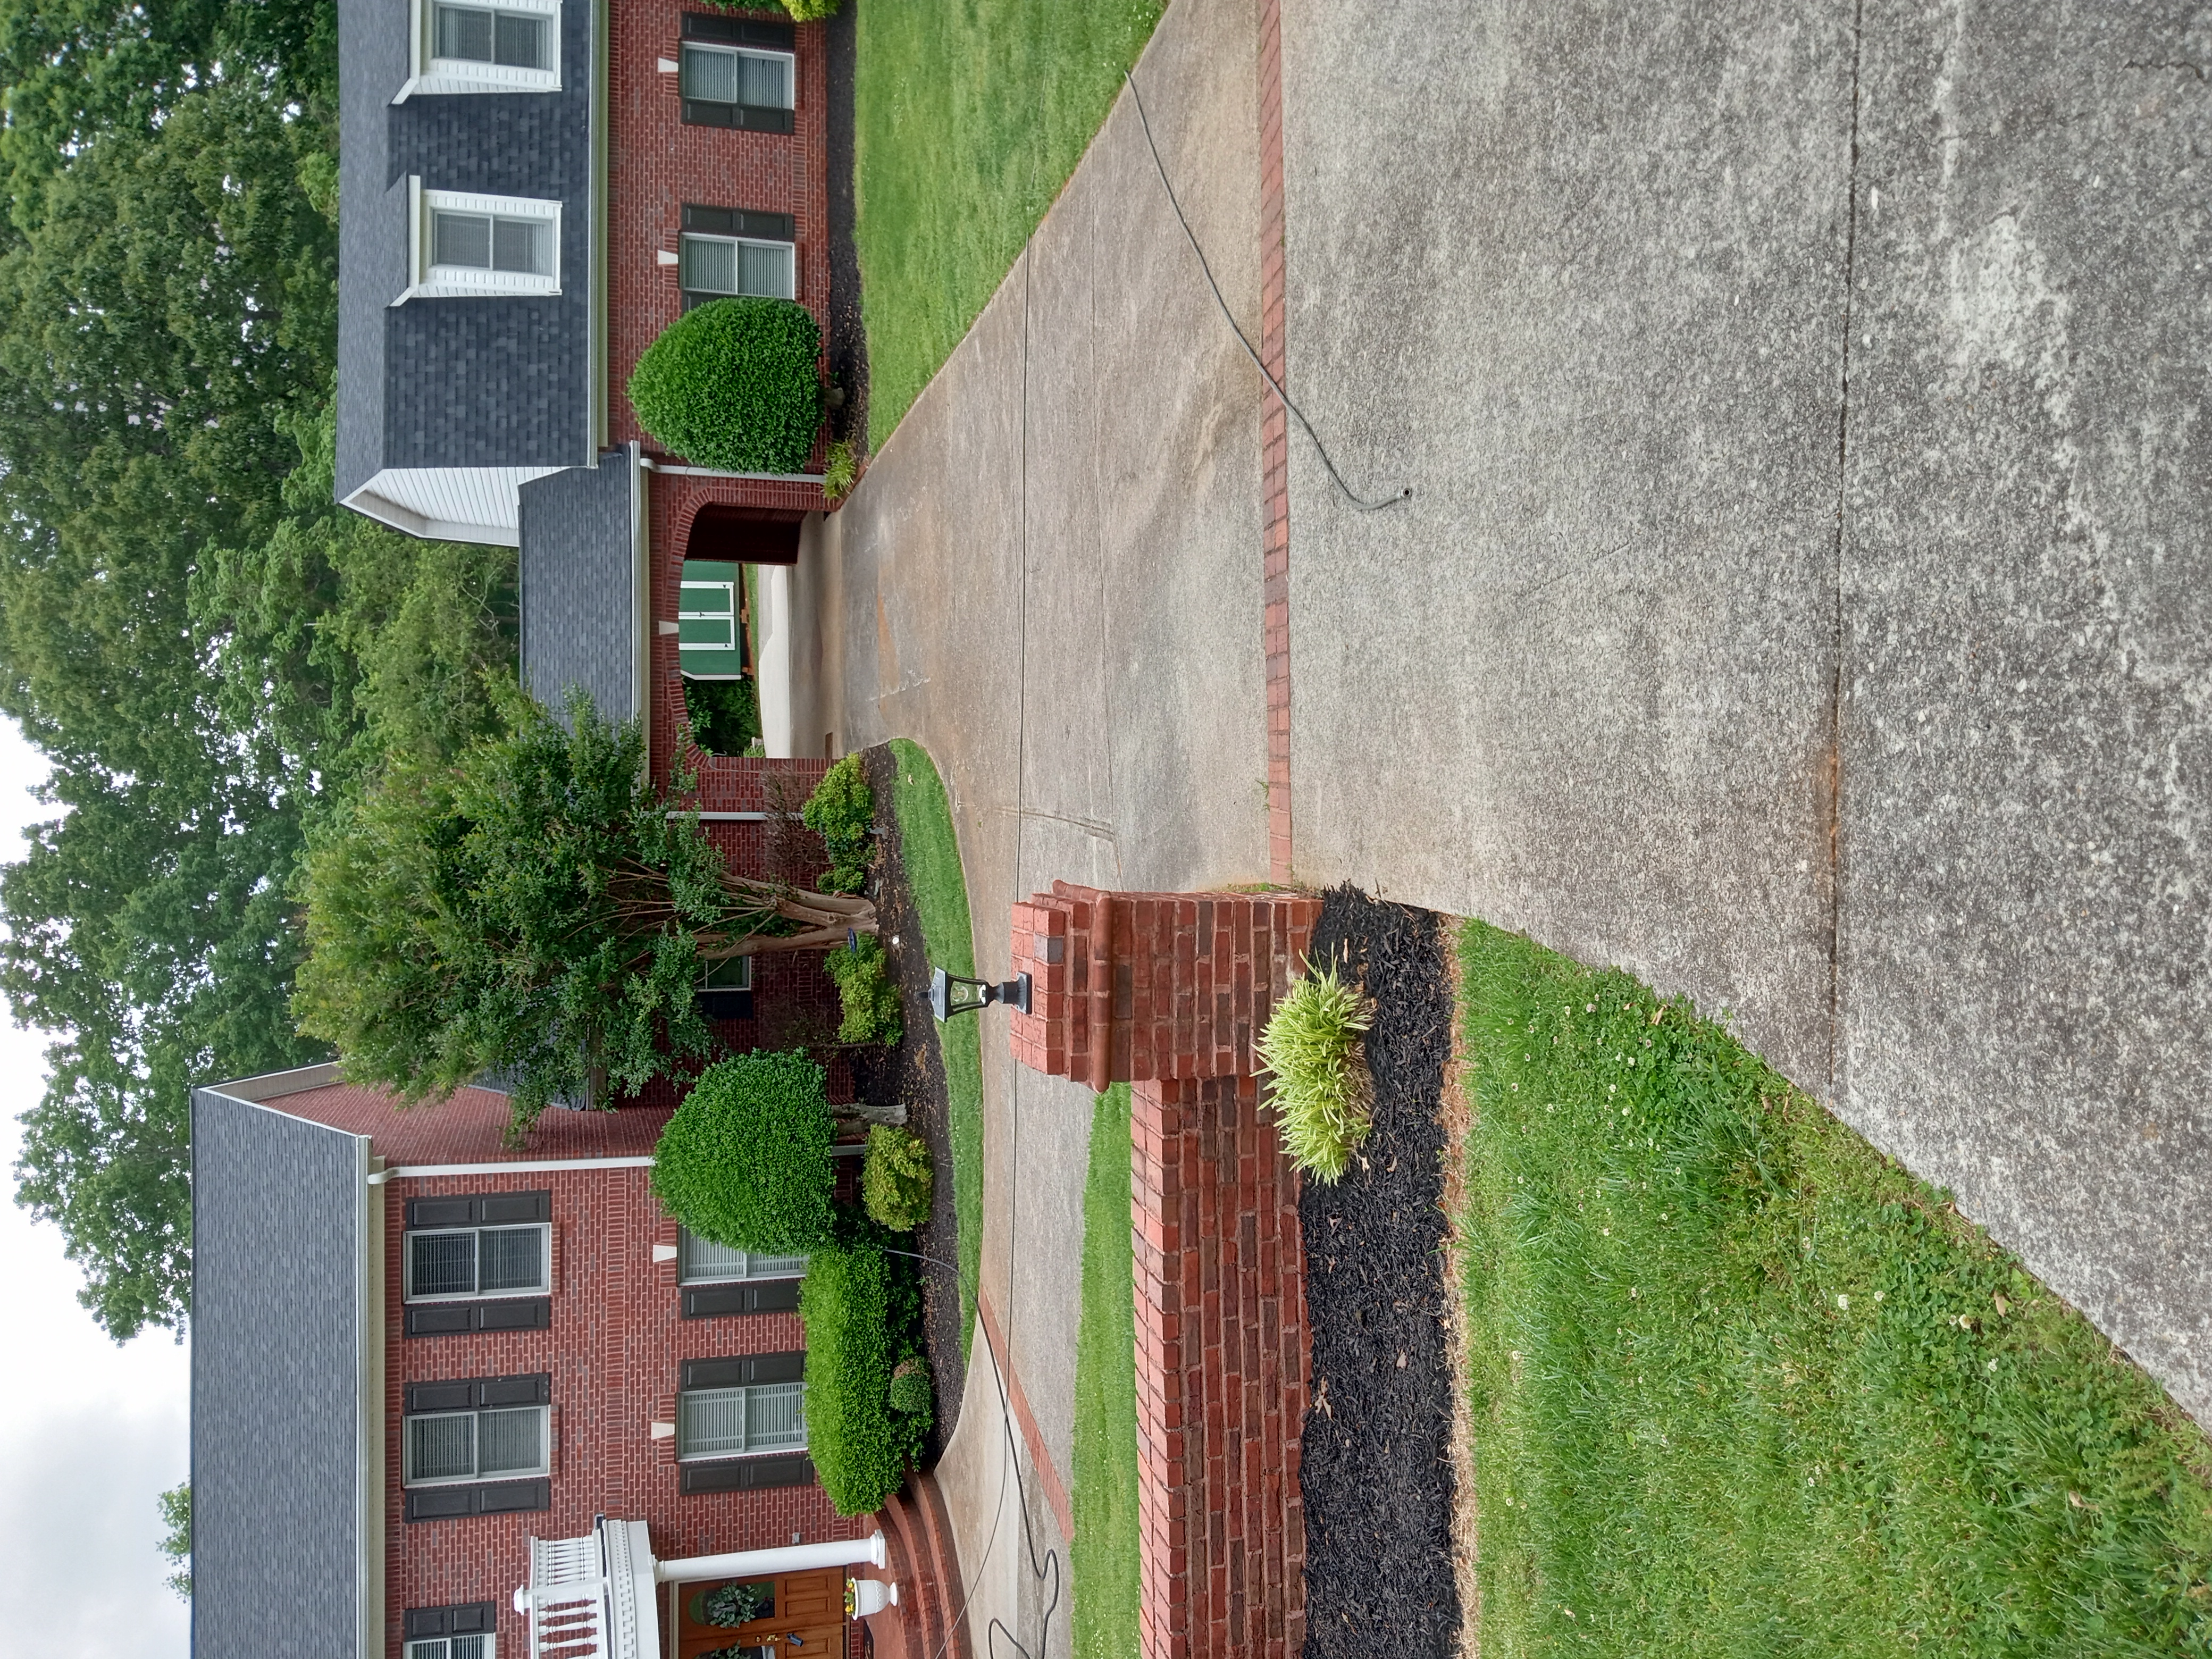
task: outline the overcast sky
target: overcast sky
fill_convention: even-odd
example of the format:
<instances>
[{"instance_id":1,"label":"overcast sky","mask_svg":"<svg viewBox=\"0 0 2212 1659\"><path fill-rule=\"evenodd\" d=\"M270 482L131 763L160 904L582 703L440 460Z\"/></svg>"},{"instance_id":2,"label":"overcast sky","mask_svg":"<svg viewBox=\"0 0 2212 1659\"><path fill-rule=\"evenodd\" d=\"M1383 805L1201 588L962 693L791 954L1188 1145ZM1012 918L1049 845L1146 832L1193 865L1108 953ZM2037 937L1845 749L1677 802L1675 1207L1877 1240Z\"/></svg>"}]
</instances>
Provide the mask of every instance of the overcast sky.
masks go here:
<instances>
[{"instance_id":1,"label":"overcast sky","mask_svg":"<svg viewBox=\"0 0 2212 1659\"><path fill-rule=\"evenodd\" d=\"M157 1494L187 1478L187 1350L164 1334L148 1334L118 1349L74 1299L82 1276L64 1256L58 1233L10 1203L0 1204L0 1331L6 1331L10 1380L9 1410L0 1413L0 1656L70 1655L76 1659L179 1659L188 1651L188 1612L164 1583L169 1565L158 1553ZM19 1114L37 1103L44 1085L43 1039L0 1021L0 1160L10 1172L21 1150ZM46 769L12 722L0 717L0 860L21 857L21 828L52 814L28 794Z\"/></svg>"}]
</instances>

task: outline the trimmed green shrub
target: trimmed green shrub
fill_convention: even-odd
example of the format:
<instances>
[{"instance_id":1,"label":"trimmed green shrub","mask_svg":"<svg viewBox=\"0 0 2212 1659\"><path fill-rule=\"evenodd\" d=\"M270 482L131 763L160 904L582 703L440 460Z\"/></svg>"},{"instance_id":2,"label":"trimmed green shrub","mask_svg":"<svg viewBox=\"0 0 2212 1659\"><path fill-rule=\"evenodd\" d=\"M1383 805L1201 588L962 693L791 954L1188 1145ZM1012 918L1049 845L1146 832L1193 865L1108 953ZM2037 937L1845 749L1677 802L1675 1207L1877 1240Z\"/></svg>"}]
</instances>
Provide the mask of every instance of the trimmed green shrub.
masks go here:
<instances>
[{"instance_id":1,"label":"trimmed green shrub","mask_svg":"<svg viewBox=\"0 0 2212 1659\"><path fill-rule=\"evenodd\" d=\"M872 831L875 811L872 794L857 756L848 756L830 767L801 810L804 823L822 837L832 867L818 884L825 891L858 892L864 882L867 841Z\"/></svg>"},{"instance_id":2,"label":"trimmed green shrub","mask_svg":"<svg viewBox=\"0 0 2212 1659\"><path fill-rule=\"evenodd\" d=\"M838 989L842 1016L838 1035L840 1042L896 1044L903 1032L898 988L889 975L887 956L879 939L872 935L860 935L855 950L832 950L825 958L824 967Z\"/></svg>"},{"instance_id":3,"label":"trimmed green shrub","mask_svg":"<svg viewBox=\"0 0 2212 1659\"><path fill-rule=\"evenodd\" d=\"M1360 1040L1371 1022L1372 1005L1359 991L1340 981L1334 967L1316 975L1309 974L1293 983L1273 1010L1255 1051L1258 1060L1273 1075L1269 1102L1285 1147L1296 1164L1325 1183L1337 1182L1370 1127L1371 1082Z\"/></svg>"},{"instance_id":4,"label":"trimmed green shrub","mask_svg":"<svg viewBox=\"0 0 2212 1659\"><path fill-rule=\"evenodd\" d=\"M671 325L641 357L628 385L628 397L642 426L663 447L698 465L743 472L787 474L803 471L821 423L820 330L810 314L794 301L757 297L720 299L696 307Z\"/></svg>"},{"instance_id":5,"label":"trimmed green shrub","mask_svg":"<svg viewBox=\"0 0 2212 1659\"><path fill-rule=\"evenodd\" d=\"M872 1220L896 1231L913 1231L928 1220L933 1189L933 1167L927 1141L908 1129L878 1124L871 1128L862 1171L861 1188L865 1211Z\"/></svg>"},{"instance_id":6,"label":"trimmed green shrub","mask_svg":"<svg viewBox=\"0 0 2212 1659\"><path fill-rule=\"evenodd\" d=\"M763 734L755 682L750 679L728 680L684 680L684 702L695 744L709 755L743 756Z\"/></svg>"},{"instance_id":7,"label":"trimmed green shrub","mask_svg":"<svg viewBox=\"0 0 2212 1659\"><path fill-rule=\"evenodd\" d=\"M656 1147L650 1185L665 1207L696 1235L727 1246L769 1254L802 1254L830 1243L834 1223L831 1113L826 1103L823 1069L799 1053L753 1053L722 1061L706 1070L667 1125Z\"/></svg>"},{"instance_id":8,"label":"trimmed green shrub","mask_svg":"<svg viewBox=\"0 0 2212 1659\"><path fill-rule=\"evenodd\" d=\"M933 1390L927 1366L920 1358L912 1358L901 1362L893 1372L890 1393L890 1403L894 1410L909 1415L928 1417L933 1410Z\"/></svg>"},{"instance_id":9,"label":"trimmed green shrub","mask_svg":"<svg viewBox=\"0 0 2212 1659\"><path fill-rule=\"evenodd\" d=\"M890 1409L891 1380L896 1364L918 1352L919 1298L884 1250L870 1243L815 1251L801 1288L800 1314L806 1332L805 1408L808 1453L837 1513L848 1516L873 1512L902 1485L908 1466L921 1452L927 1419Z\"/></svg>"}]
</instances>

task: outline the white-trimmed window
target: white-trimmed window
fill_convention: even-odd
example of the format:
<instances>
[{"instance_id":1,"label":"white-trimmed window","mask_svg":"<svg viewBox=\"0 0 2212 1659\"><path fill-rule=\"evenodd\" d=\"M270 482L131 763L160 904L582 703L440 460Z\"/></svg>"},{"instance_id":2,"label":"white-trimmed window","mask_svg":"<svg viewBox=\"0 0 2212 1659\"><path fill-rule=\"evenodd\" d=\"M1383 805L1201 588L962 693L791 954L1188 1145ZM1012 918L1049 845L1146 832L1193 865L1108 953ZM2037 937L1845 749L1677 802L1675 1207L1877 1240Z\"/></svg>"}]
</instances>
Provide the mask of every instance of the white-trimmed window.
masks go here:
<instances>
[{"instance_id":1,"label":"white-trimmed window","mask_svg":"<svg viewBox=\"0 0 2212 1659\"><path fill-rule=\"evenodd\" d=\"M410 1304L550 1295L550 1227L544 1223L517 1225L414 1230L406 1233L404 1268L405 1299Z\"/></svg>"},{"instance_id":2,"label":"white-trimmed window","mask_svg":"<svg viewBox=\"0 0 2212 1659\"><path fill-rule=\"evenodd\" d=\"M796 297L795 249L792 242L684 233L680 239L680 284L688 303L738 295L793 300Z\"/></svg>"},{"instance_id":3,"label":"white-trimmed window","mask_svg":"<svg viewBox=\"0 0 2212 1659\"><path fill-rule=\"evenodd\" d=\"M410 0L410 27L413 38L412 75L393 101L418 94L454 94L559 90L561 0Z\"/></svg>"},{"instance_id":4,"label":"white-trimmed window","mask_svg":"<svg viewBox=\"0 0 2212 1659\"><path fill-rule=\"evenodd\" d=\"M805 1275L808 1261L806 1255L772 1255L732 1249L700 1237L684 1228L679 1233L678 1277L681 1285L720 1284L750 1280L789 1279Z\"/></svg>"},{"instance_id":5,"label":"white-trimmed window","mask_svg":"<svg viewBox=\"0 0 2212 1659\"><path fill-rule=\"evenodd\" d=\"M410 228L413 283L401 298L551 295L560 293L561 204L556 200L503 197L422 189L418 179L412 184L415 210Z\"/></svg>"},{"instance_id":6,"label":"white-trimmed window","mask_svg":"<svg viewBox=\"0 0 2212 1659\"><path fill-rule=\"evenodd\" d=\"M404 1419L404 1481L408 1487L500 1480L544 1475L550 1474L550 1408L542 1405L494 1407L410 1415Z\"/></svg>"},{"instance_id":7,"label":"white-trimmed window","mask_svg":"<svg viewBox=\"0 0 2212 1659\"><path fill-rule=\"evenodd\" d=\"M404 1649L405 1659L495 1659L495 1633L484 1633L409 1641Z\"/></svg>"},{"instance_id":8,"label":"white-trimmed window","mask_svg":"<svg viewBox=\"0 0 2212 1659\"><path fill-rule=\"evenodd\" d=\"M760 1453L803 1450L806 1445L803 1382L784 1382L688 1391L679 1395L677 1440L678 1461L731 1457Z\"/></svg>"},{"instance_id":9,"label":"white-trimmed window","mask_svg":"<svg viewBox=\"0 0 2212 1659\"><path fill-rule=\"evenodd\" d=\"M729 110L790 111L795 107L795 58L791 52L686 40L681 44L679 64L680 94L686 102ZM744 125L742 117L726 119L712 118L701 124Z\"/></svg>"}]
</instances>

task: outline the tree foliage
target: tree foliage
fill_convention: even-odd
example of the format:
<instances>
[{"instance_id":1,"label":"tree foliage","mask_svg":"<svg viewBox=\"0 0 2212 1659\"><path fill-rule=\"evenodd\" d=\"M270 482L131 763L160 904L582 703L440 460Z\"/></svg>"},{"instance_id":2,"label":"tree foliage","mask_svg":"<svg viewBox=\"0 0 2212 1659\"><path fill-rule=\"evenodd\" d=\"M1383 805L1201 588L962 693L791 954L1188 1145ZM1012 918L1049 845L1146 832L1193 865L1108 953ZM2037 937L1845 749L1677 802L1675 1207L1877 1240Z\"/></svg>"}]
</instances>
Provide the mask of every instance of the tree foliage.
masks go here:
<instances>
[{"instance_id":1,"label":"tree foliage","mask_svg":"<svg viewBox=\"0 0 2212 1659\"><path fill-rule=\"evenodd\" d=\"M712 1036L693 1000L705 963L769 950L818 948L876 928L874 910L866 900L799 890L732 873L693 813L672 812L647 777L639 725L604 721L580 691L571 696L566 728L516 690L499 699L504 729L471 745L452 766L425 765L400 756L310 847L304 866L307 952L294 1003L302 1030L337 1047L350 1077L386 1085L410 1102L441 1098L487 1071L508 1079L518 1138L556 1098L606 1103L713 1053Z\"/></svg>"},{"instance_id":2,"label":"tree foliage","mask_svg":"<svg viewBox=\"0 0 2212 1659\"><path fill-rule=\"evenodd\" d=\"M285 890L308 826L393 748L450 754L487 723L483 673L512 659L512 551L413 543L331 505L331 407L335 339L335 28L332 8L301 0L0 1L0 171L8 209L0 229L0 708L50 761L45 800L62 811L0 877L0 984L19 1019L52 1034L51 1086L26 1119L18 1200L61 1227L95 1317L119 1340L149 1322L181 1327L189 1291L188 1100L192 1084L302 1062L323 1052L294 1030L287 1003L301 945Z\"/></svg>"}]
</instances>

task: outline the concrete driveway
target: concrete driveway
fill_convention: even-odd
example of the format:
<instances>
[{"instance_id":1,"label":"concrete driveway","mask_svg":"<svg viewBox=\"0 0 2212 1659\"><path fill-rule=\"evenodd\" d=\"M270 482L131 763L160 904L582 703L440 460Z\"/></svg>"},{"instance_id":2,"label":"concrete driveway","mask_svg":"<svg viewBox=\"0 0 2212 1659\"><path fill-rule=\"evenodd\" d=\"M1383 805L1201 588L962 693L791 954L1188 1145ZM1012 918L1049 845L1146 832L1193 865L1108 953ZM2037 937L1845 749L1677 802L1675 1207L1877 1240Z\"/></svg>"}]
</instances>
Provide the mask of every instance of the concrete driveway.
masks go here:
<instances>
[{"instance_id":1,"label":"concrete driveway","mask_svg":"<svg viewBox=\"0 0 2212 1659\"><path fill-rule=\"evenodd\" d=\"M2212 1109L2207 1098L2212 915L2212 434L2203 416L2212 370L2212 9L2198 4L1502 4L1434 0L1371 9L1284 0L1290 382L1357 488L1417 490L1405 510L1347 512L1308 449L1291 451L1292 795L1299 873L1492 921L1732 1012L1746 1040L2013 1247L2208 1422L2212 1413Z\"/></svg>"},{"instance_id":2,"label":"concrete driveway","mask_svg":"<svg viewBox=\"0 0 2212 1659\"><path fill-rule=\"evenodd\" d=\"M1378 514L1350 511L1295 433L1291 454L1291 794L1297 874L1525 929L1547 945L1681 990L1982 1221L2160 1377L2199 1419L2212 1421L2212 1107L2207 1104L2212 444L2201 415L2212 380L2212 9L2199 5L1806 3L1281 0L1290 382L1355 488L1414 497ZM1267 872L1259 379L1223 322L1162 197L1126 95L1004 289L817 543L797 612L817 620L823 684L793 696L842 749L904 734L933 750L954 799L982 969L1005 969L1006 904L1058 876L1132 890L1253 879ZM1013 1066L988 1014L985 1291L1000 1312L1046 1455L1067 1472L1087 1097ZM1232 307L1257 338L1259 180L1251 0L1175 0L1138 70L1165 159ZM976 1613L1034 1619L1037 1594L1004 1539L998 1414L972 1401L945 1466L966 1562L994 1551Z\"/></svg>"}]
</instances>

